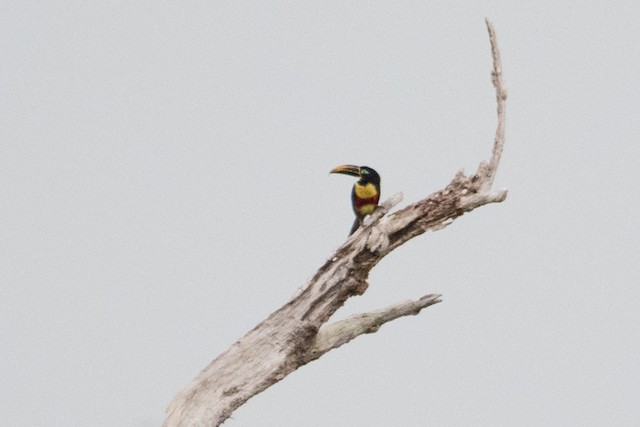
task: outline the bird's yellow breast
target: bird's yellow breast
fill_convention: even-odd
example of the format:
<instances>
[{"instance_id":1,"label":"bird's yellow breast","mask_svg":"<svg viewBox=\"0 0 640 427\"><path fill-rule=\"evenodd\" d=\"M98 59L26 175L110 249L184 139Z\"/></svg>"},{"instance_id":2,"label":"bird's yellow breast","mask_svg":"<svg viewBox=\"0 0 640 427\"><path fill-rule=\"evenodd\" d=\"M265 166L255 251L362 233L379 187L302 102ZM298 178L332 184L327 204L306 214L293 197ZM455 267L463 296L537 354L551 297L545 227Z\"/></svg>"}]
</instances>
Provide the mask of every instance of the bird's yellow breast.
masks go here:
<instances>
[{"instance_id":1,"label":"bird's yellow breast","mask_svg":"<svg viewBox=\"0 0 640 427\"><path fill-rule=\"evenodd\" d=\"M364 199L368 199L377 196L378 192L375 186L371 183L367 183L363 185L356 183L355 186L355 193L358 198Z\"/></svg>"},{"instance_id":2,"label":"bird's yellow breast","mask_svg":"<svg viewBox=\"0 0 640 427\"><path fill-rule=\"evenodd\" d=\"M363 206L358 209L358 214L364 216L369 215L374 212L377 207L377 205L373 204L368 204Z\"/></svg>"}]
</instances>

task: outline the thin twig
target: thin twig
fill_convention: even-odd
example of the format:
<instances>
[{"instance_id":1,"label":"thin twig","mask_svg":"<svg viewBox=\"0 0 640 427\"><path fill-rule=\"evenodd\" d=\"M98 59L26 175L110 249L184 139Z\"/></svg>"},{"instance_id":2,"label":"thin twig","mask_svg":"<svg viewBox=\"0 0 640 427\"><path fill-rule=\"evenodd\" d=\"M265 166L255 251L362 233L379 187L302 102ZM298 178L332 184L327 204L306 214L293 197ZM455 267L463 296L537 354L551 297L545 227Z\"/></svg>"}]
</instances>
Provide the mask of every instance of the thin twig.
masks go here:
<instances>
[{"instance_id":1,"label":"thin twig","mask_svg":"<svg viewBox=\"0 0 640 427\"><path fill-rule=\"evenodd\" d=\"M502 66L495 31L489 20L485 19L490 40L493 63L492 78L492 83L496 91L497 111L498 123L495 135L491 159L489 160L487 181L484 183L490 188L493 183L503 150L505 138L506 106L507 93L503 83Z\"/></svg>"}]
</instances>

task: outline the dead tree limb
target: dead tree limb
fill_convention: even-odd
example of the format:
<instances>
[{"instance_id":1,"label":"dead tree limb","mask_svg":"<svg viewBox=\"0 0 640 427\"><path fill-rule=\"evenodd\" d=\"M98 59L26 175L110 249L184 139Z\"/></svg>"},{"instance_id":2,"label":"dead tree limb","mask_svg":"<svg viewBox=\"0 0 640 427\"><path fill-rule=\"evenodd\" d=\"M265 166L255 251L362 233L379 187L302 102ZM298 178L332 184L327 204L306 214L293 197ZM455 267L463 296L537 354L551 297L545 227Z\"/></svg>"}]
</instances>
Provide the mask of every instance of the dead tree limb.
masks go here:
<instances>
[{"instance_id":1,"label":"dead tree limb","mask_svg":"<svg viewBox=\"0 0 640 427\"><path fill-rule=\"evenodd\" d=\"M400 201L402 195L396 195L381 205L365 222L319 269L309 282L288 302L255 327L214 360L182 391L176 395L168 407L164 426L219 426L237 407L300 367L360 335L377 331L382 324L402 316L419 313L422 309L440 302L440 295L427 295L416 300L399 303L383 309L354 316L329 324L328 320L350 297L364 293L368 286L367 281L370 270L389 252L416 236L443 228L465 213L489 203L502 202L507 196L506 190L493 191L491 187L498 167L504 143L505 110L506 92L503 85L500 58L493 26L487 21L493 61L492 80L496 92L498 123L490 161L481 163L475 174L467 177L461 170L445 188L390 215L388 211Z\"/></svg>"}]
</instances>

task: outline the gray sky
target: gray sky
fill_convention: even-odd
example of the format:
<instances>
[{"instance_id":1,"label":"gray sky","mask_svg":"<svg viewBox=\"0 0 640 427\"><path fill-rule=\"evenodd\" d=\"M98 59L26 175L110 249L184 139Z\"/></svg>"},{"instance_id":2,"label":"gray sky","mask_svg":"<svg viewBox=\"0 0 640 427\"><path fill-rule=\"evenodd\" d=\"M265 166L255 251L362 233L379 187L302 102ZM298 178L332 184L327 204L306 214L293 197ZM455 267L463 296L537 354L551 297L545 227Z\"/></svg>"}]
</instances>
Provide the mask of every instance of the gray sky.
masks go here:
<instances>
[{"instance_id":1,"label":"gray sky","mask_svg":"<svg viewBox=\"0 0 640 427\"><path fill-rule=\"evenodd\" d=\"M443 293L444 302L415 317L400 319L306 366L248 402L225 426L640 425L640 278L639 184L640 145L640 6L635 2L432 2L53 2L3 1L0 16L0 424L8 426L148 426L161 424L165 406L207 363L284 302L344 240L353 219L349 203L350 177L327 175L338 163L372 165L382 176L383 198L402 190L407 204L445 186L460 167L470 172L489 155L496 123L489 46L483 19L488 16L496 26L508 91L507 144L495 186L510 189L507 201L466 214L447 229L419 237L385 258L372 272L369 291L337 312L338 318L432 292Z\"/></svg>"}]
</instances>

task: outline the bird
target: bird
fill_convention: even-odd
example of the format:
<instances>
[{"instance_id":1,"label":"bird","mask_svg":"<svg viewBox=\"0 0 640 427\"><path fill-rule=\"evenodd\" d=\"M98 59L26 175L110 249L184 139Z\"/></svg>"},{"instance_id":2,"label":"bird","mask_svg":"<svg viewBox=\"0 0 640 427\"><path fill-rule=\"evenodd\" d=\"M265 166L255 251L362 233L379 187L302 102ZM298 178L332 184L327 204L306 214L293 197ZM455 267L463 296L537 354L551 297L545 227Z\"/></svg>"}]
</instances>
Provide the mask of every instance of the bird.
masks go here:
<instances>
[{"instance_id":1,"label":"bird","mask_svg":"<svg viewBox=\"0 0 640 427\"><path fill-rule=\"evenodd\" d=\"M341 165L332 169L329 173L336 173L359 177L359 179L354 185L351 194L352 207L356 217L353 225L350 231L349 236L353 234L359 227L366 216L374 212L377 207L380 196L380 176L375 170L367 166Z\"/></svg>"}]
</instances>

